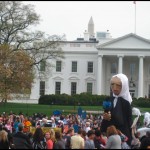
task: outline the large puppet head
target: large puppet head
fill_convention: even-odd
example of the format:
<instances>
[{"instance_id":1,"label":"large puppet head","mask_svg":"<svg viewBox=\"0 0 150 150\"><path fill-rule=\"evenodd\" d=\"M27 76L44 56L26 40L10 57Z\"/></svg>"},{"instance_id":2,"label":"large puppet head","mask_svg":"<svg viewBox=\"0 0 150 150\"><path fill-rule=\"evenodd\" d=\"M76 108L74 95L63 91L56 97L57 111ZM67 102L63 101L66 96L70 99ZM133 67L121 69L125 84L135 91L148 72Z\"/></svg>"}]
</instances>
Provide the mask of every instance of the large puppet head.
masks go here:
<instances>
[{"instance_id":1,"label":"large puppet head","mask_svg":"<svg viewBox=\"0 0 150 150\"><path fill-rule=\"evenodd\" d=\"M116 74L118 75L114 75L111 79L111 88L114 96L115 95L119 97L122 97L123 98L131 103L132 101L132 100L129 90L129 85L127 76L123 74Z\"/></svg>"}]
</instances>

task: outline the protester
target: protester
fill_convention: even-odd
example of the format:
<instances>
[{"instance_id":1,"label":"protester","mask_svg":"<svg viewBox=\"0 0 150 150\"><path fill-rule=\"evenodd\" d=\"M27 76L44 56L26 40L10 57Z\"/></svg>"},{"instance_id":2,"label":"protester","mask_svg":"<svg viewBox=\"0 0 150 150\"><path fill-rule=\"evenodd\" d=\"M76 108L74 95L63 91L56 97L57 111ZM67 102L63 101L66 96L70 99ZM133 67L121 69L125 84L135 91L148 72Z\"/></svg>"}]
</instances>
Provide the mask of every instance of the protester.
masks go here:
<instances>
[{"instance_id":1,"label":"protester","mask_svg":"<svg viewBox=\"0 0 150 150\"><path fill-rule=\"evenodd\" d=\"M101 132L106 132L107 128L108 127L112 125L113 125L118 129L125 135L129 138L128 139L127 143L130 145L131 145L132 136L131 135L132 115L132 110L131 105L132 99L130 94L129 89L128 79L126 75L122 74L116 74L118 75L114 75L111 79L110 84L112 92L112 96L105 100L106 103L110 102L110 107L107 108L107 112L104 113L103 120L101 126Z\"/></svg>"},{"instance_id":2,"label":"protester","mask_svg":"<svg viewBox=\"0 0 150 150\"><path fill-rule=\"evenodd\" d=\"M71 137L71 148L74 149L84 149L85 143L83 137L82 139L82 134L83 130L81 129L79 129L78 132L78 134Z\"/></svg>"},{"instance_id":3,"label":"protester","mask_svg":"<svg viewBox=\"0 0 150 150\"><path fill-rule=\"evenodd\" d=\"M53 149L53 141L51 139L51 132L47 132L45 133L46 143L46 149Z\"/></svg>"},{"instance_id":4,"label":"protester","mask_svg":"<svg viewBox=\"0 0 150 150\"><path fill-rule=\"evenodd\" d=\"M29 137L25 134L23 132L24 125L23 124L19 124L18 128L18 132L15 134L14 134L13 138L13 142L15 146L15 149L32 149L31 143Z\"/></svg>"},{"instance_id":5,"label":"protester","mask_svg":"<svg viewBox=\"0 0 150 150\"><path fill-rule=\"evenodd\" d=\"M148 130L146 133L146 137L145 138L141 140L141 144L140 149L150 149L150 132Z\"/></svg>"},{"instance_id":6,"label":"protester","mask_svg":"<svg viewBox=\"0 0 150 150\"><path fill-rule=\"evenodd\" d=\"M65 149L65 143L64 139L63 139L60 131L56 131L55 134L56 142L54 144L54 149Z\"/></svg>"},{"instance_id":7,"label":"protester","mask_svg":"<svg viewBox=\"0 0 150 150\"><path fill-rule=\"evenodd\" d=\"M94 139L95 135L95 134L93 130L89 130L87 134L88 138L85 142L85 149L95 149Z\"/></svg>"},{"instance_id":8,"label":"protester","mask_svg":"<svg viewBox=\"0 0 150 150\"><path fill-rule=\"evenodd\" d=\"M0 149L9 149L9 143L7 135L8 135L6 131L2 130L1 132L0 130Z\"/></svg>"},{"instance_id":9,"label":"protester","mask_svg":"<svg viewBox=\"0 0 150 150\"><path fill-rule=\"evenodd\" d=\"M37 127L33 136L33 144L32 145L33 149L46 149L46 138L45 140L44 134L41 128L39 126L38 129Z\"/></svg>"},{"instance_id":10,"label":"protester","mask_svg":"<svg viewBox=\"0 0 150 150\"><path fill-rule=\"evenodd\" d=\"M66 149L71 149L71 138L74 134L74 128L70 128L67 133L67 134L63 136L63 138L65 141L65 145Z\"/></svg>"},{"instance_id":11,"label":"protester","mask_svg":"<svg viewBox=\"0 0 150 150\"><path fill-rule=\"evenodd\" d=\"M106 149L121 149L121 139L119 135L118 134L117 130L115 126L111 126L107 128L107 135L108 139L106 145Z\"/></svg>"}]
</instances>

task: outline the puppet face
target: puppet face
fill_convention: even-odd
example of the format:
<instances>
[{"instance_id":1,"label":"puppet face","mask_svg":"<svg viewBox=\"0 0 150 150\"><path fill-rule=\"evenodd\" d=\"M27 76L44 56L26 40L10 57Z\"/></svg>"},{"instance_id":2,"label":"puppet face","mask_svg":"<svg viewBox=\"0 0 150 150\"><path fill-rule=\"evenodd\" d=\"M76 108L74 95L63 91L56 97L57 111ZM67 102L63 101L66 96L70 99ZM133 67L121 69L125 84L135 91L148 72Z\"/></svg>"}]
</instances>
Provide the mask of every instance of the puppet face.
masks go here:
<instances>
[{"instance_id":1,"label":"puppet face","mask_svg":"<svg viewBox=\"0 0 150 150\"><path fill-rule=\"evenodd\" d=\"M121 92L122 88L122 84L121 80L117 77L113 77L111 81L111 87L112 91L115 95L119 95Z\"/></svg>"}]
</instances>

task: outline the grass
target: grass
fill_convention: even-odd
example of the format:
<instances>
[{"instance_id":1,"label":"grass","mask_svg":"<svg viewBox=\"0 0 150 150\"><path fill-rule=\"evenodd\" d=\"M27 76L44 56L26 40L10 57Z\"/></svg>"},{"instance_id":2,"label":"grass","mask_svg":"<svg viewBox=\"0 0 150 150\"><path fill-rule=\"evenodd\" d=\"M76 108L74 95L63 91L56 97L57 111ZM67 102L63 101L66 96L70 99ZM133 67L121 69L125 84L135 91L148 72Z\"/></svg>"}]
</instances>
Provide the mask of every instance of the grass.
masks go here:
<instances>
[{"instance_id":1,"label":"grass","mask_svg":"<svg viewBox=\"0 0 150 150\"><path fill-rule=\"evenodd\" d=\"M36 112L43 113L49 115L51 115L54 110L58 110L63 111L63 109L65 114L70 113L76 113L78 108L78 106L63 106L53 105L49 106L51 105L45 105L33 104L29 104L13 103L8 103L0 105L0 113L4 112L9 113L11 111L17 114L21 112L23 112L25 114L32 115L34 113L38 113ZM83 110L99 111L103 109L102 108L101 106L83 106L83 107L81 106Z\"/></svg>"},{"instance_id":2,"label":"grass","mask_svg":"<svg viewBox=\"0 0 150 150\"><path fill-rule=\"evenodd\" d=\"M48 105L31 104L14 103L7 103L5 104L1 104L0 107L0 113L4 112L9 113L11 112L9 111L15 112L13 113L20 114L18 113L23 112L25 114L32 115L34 113L42 113L47 115L48 116L52 115L52 114L54 110L58 110L63 111L63 114L76 113L77 113L78 107L79 106L66 106L50 105L52 106ZM103 110L102 106L80 106L82 107L82 111L83 110L89 111L87 110L94 111L101 111ZM149 112L150 110L150 108L139 108L141 112ZM144 116L140 117L140 121L142 122L143 121L143 117Z\"/></svg>"}]
</instances>

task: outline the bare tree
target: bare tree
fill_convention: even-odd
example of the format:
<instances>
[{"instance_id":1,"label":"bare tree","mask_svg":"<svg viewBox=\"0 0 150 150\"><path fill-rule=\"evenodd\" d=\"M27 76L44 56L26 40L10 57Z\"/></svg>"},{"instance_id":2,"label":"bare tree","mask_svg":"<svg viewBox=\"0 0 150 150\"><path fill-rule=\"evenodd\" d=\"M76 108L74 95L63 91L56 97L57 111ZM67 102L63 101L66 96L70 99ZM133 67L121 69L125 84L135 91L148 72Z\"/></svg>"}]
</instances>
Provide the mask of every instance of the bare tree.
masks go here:
<instances>
[{"instance_id":1,"label":"bare tree","mask_svg":"<svg viewBox=\"0 0 150 150\"><path fill-rule=\"evenodd\" d=\"M0 1L0 45L7 45L10 47L8 48L4 47L1 49L5 49L7 50L9 49L10 56L14 56L16 55L18 51L23 51L29 57L30 57L31 62L30 66L33 68L31 69L35 68L39 71L39 64L46 62L45 64L47 67L51 67L51 64L46 60L51 59L60 59L64 58L63 56L63 52L60 46L60 41L64 40L64 36L51 35L51 36L48 35L41 31L36 31L30 30L40 23L40 16L36 14L35 9L34 11L34 6L29 4L27 5L24 4L20 1ZM12 75L8 83L12 84ZM1 67L5 64L1 60ZM18 74L22 73L18 68ZM9 65L10 62L8 60L7 64ZM5 76L1 76L1 80L3 77ZM31 79L29 81L32 83ZM6 59L8 56L7 54ZM18 89L19 91L19 88L15 88ZM18 84L18 82L15 83ZM2 93L1 90L0 93ZM15 59L18 60L20 59ZM6 75L6 70L5 73ZM26 73L28 72L23 72ZM14 92L16 91L11 91Z\"/></svg>"},{"instance_id":2,"label":"bare tree","mask_svg":"<svg viewBox=\"0 0 150 150\"><path fill-rule=\"evenodd\" d=\"M40 31L31 31L31 27L36 25L40 22L40 17L38 16L34 10L34 6L29 4L28 5L24 5L21 1L0 1L0 44L6 44L6 43L12 46L13 47L13 51L18 51L16 50L21 49L27 51L29 51L28 52L32 58L34 60L33 65L37 65L38 64L44 60L51 59L59 58L63 58L63 53L59 45L60 41L64 40L64 36L61 37L56 35L48 36L50 35L45 35L45 33Z\"/></svg>"}]
</instances>

